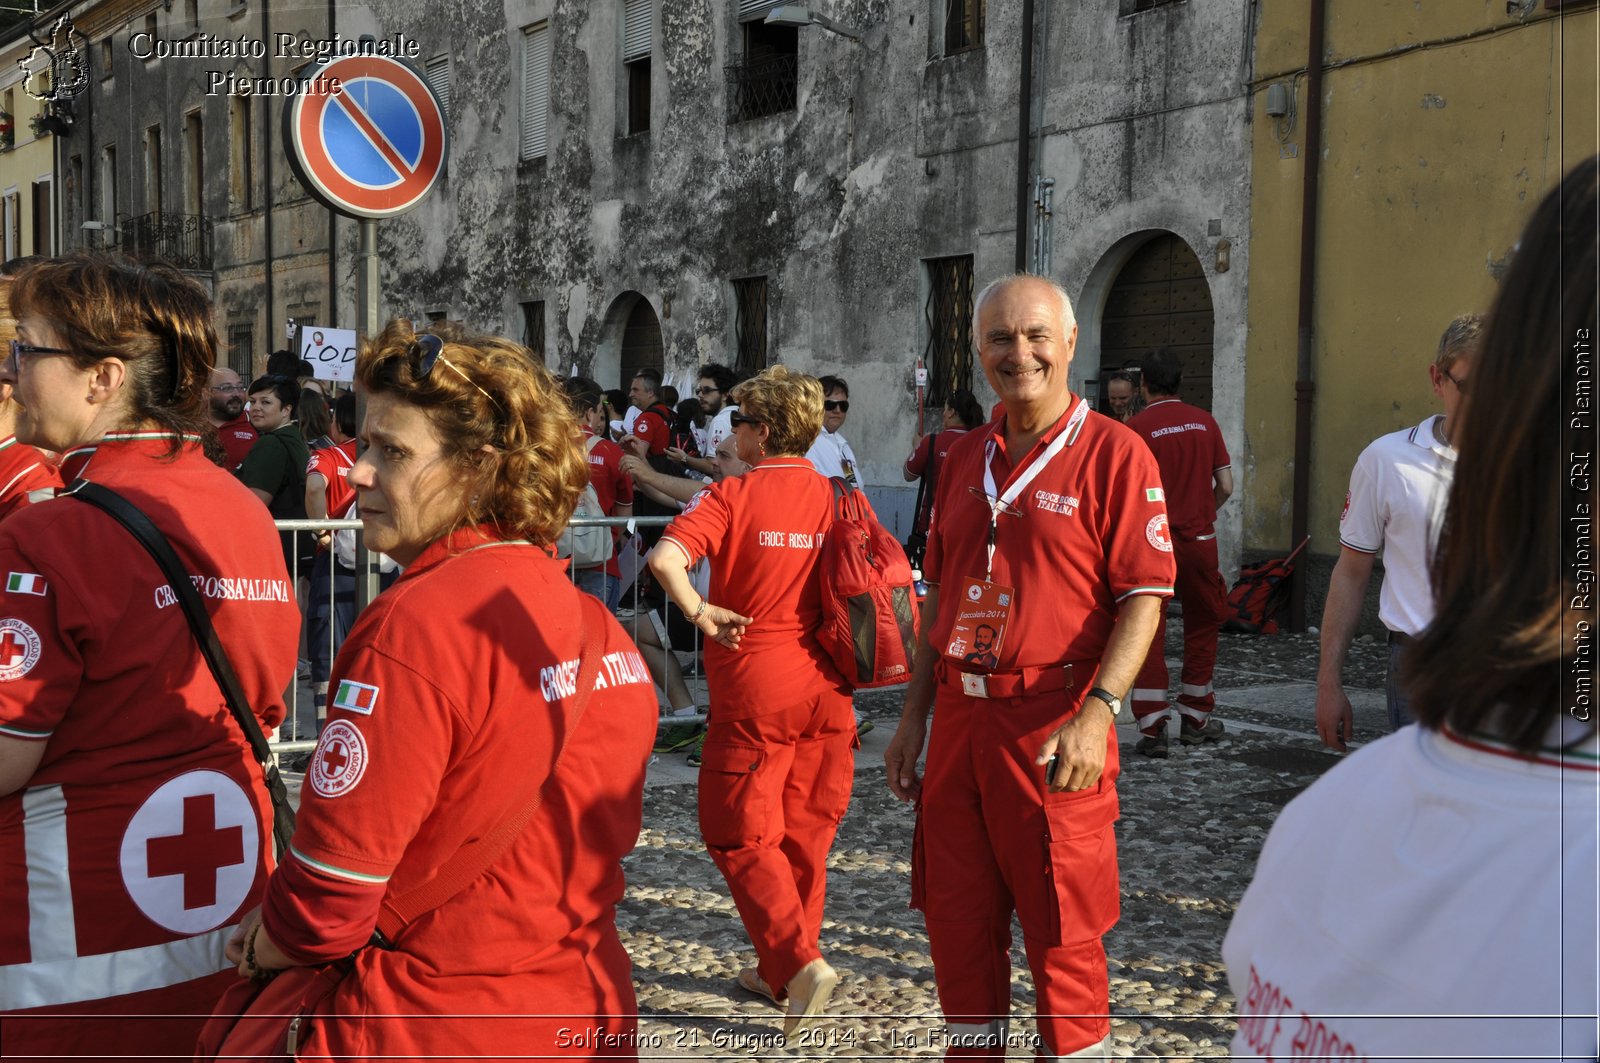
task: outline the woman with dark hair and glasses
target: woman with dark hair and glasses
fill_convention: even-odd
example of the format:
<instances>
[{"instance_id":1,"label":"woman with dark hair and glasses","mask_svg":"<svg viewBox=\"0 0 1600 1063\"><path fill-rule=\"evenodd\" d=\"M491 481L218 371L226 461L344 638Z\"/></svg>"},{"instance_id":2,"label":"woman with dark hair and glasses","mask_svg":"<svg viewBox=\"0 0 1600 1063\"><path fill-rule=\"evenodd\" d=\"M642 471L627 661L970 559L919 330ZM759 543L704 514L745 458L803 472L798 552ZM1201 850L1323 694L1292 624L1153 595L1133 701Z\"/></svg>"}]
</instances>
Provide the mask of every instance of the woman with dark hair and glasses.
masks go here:
<instances>
[{"instance_id":1,"label":"woman with dark hair and glasses","mask_svg":"<svg viewBox=\"0 0 1600 1063\"><path fill-rule=\"evenodd\" d=\"M1592 692L1576 668L1594 635L1592 525L1598 502L1595 477L1557 457L1594 452L1595 418L1572 385L1591 373L1600 314L1600 156L1574 168L1534 213L1501 284L1471 370L1472 394L1455 415L1458 462L1432 570L1435 618L1399 661L1417 723L1361 748L1283 809L1222 948L1241 1011L1234 1058L1283 1057L1291 1040L1297 1055L1369 1059L1596 1059L1596 1032L1600 757Z\"/></svg>"},{"instance_id":2,"label":"woman with dark hair and glasses","mask_svg":"<svg viewBox=\"0 0 1600 1063\"><path fill-rule=\"evenodd\" d=\"M405 568L399 579L360 615L333 664L327 722L308 769L293 847L270 881L261 912L246 919L228 949L243 976L355 957L328 1005L331 1014L301 1031L301 1054L327 1058L635 1055L636 1008L630 965L613 920L625 884L620 859L633 849L641 824L643 780L658 715L649 673L623 630L596 599L577 591L549 549L575 508L588 474L579 429L556 380L522 346L498 337L418 335L399 320L363 346L356 364L356 387L366 395L362 454L349 474L369 549L389 554ZM380 908L406 908L419 886L459 876L461 889L434 899L399 930L380 922ZM511 841L480 874L468 875L465 846L507 831ZM377 925L387 940L367 946Z\"/></svg>"},{"instance_id":3,"label":"woman with dark hair and glasses","mask_svg":"<svg viewBox=\"0 0 1600 1063\"><path fill-rule=\"evenodd\" d=\"M16 439L14 430L17 408L11 397L13 388L10 383L0 382L0 520L25 506L51 497L61 484L52 459L37 449ZM9 352L9 343L16 339L16 321L10 314L9 305L11 280L0 276L0 352Z\"/></svg>"},{"instance_id":4,"label":"woman with dark hair and glasses","mask_svg":"<svg viewBox=\"0 0 1600 1063\"><path fill-rule=\"evenodd\" d=\"M0 893L6 900L0 931L0 1021L7 1056L100 1056L125 1044L152 1058L189 1059L204 1015L235 977L222 951L242 914L259 902L267 876L272 815L260 773L158 565L114 518L81 500L61 496L23 509L0 524L0 573L7 573L0 623ZM0 371L0 386L13 388L20 441L61 453L63 476L90 480L120 494L154 522L192 576L231 663L264 729L284 718L283 692L294 677L298 612L271 519L240 482L203 454L209 375L217 356L212 307L202 289L176 270L103 256L79 255L33 265L13 283L11 297L19 328Z\"/></svg>"},{"instance_id":5,"label":"woman with dark hair and glasses","mask_svg":"<svg viewBox=\"0 0 1600 1063\"><path fill-rule=\"evenodd\" d=\"M821 546L833 522L834 488L804 457L823 424L824 389L817 379L777 366L734 388L732 422L738 458L752 467L741 476L724 479L693 498L648 557L651 569L673 602L704 634L710 706L700 771L699 814L704 843L727 882L757 955L757 967L740 972L738 986L786 1006L785 1035L819 1020L838 979L819 949L828 853L850 797L856 736L849 689L816 636L822 616ZM709 598L697 592L687 572L703 557L711 561Z\"/></svg>"}]
</instances>

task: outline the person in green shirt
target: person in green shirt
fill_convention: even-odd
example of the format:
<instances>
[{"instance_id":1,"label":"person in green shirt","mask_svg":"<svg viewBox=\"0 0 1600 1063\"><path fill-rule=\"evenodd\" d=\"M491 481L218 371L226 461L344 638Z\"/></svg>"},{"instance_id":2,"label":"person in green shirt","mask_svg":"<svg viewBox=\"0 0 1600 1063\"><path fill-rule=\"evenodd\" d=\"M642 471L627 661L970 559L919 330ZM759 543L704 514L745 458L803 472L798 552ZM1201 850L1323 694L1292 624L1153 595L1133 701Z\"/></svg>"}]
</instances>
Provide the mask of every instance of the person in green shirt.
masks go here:
<instances>
[{"instance_id":1,"label":"person in green shirt","mask_svg":"<svg viewBox=\"0 0 1600 1063\"><path fill-rule=\"evenodd\" d=\"M253 382L249 389L249 418L259 437L238 469L239 479L266 505L273 519L297 519L307 516L304 506L305 484L310 455L309 448L294 418L300 392L293 379L266 375ZM283 532L285 565L294 572L297 553L294 532ZM309 554L312 538L308 533L305 537Z\"/></svg>"}]
</instances>

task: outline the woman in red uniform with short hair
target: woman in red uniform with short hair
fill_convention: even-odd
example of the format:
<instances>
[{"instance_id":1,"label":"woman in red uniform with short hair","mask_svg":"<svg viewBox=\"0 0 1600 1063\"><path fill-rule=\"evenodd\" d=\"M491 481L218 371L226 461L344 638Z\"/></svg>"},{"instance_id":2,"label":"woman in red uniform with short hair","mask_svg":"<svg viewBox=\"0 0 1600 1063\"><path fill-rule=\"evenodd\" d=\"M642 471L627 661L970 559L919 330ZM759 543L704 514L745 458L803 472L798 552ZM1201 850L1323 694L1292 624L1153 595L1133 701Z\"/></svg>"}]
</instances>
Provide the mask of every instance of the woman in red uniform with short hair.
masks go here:
<instances>
[{"instance_id":1,"label":"woman in red uniform with short hair","mask_svg":"<svg viewBox=\"0 0 1600 1063\"><path fill-rule=\"evenodd\" d=\"M700 825L708 851L726 879L757 953L758 967L740 974L741 987L787 1004L786 1035L820 1017L838 978L819 950L828 850L850 799L856 738L850 693L815 634L821 621L820 549L833 519L833 487L804 457L822 426L823 392L818 380L777 366L738 386L732 395L739 408L732 419L739 458L753 466L744 476L716 483L693 500L650 554L650 566L673 601L709 637L704 650L711 706L699 785ZM686 571L703 556L711 559L710 600L695 592Z\"/></svg>"},{"instance_id":2,"label":"woman in red uniform with short hair","mask_svg":"<svg viewBox=\"0 0 1600 1063\"><path fill-rule=\"evenodd\" d=\"M0 520L32 503L49 498L61 484L52 459L34 447L19 441L15 438L16 405L12 400L13 384L0 380ZM10 341L16 338L16 322L9 311L11 279L0 277L0 356L8 351Z\"/></svg>"},{"instance_id":3,"label":"woman in red uniform with short hair","mask_svg":"<svg viewBox=\"0 0 1600 1063\"><path fill-rule=\"evenodd\" d=\"M156 562L110 515L76 499L59 497L19 510L0 524L0 851L0 1036L6 1056L98 1057L134 1050L146 1058L190 1059L203 1018L234 977L222 951L242 912L259 902L268 871L271 812L259 772ZM97 482L132 501L161 530L194 580L250 703L267 729L284 717L282 693L293 679L299 618L275 530L246 488L202 453L208 378L217 353L211 305L200 287L174 269L82 254L32 266L14 282L11 297L20 335L0 368L0 384L13 386L19 439L63 454L63 475Z\"/></svg>"},{"instance_id":4,"label":"woman in red uniform with short hair","mask_svg":"<svg viewBox=\"0 0 1600 1063\"><path fill-rule=\"evenodd\" d=\"M636 1007L629 960L615 928L614 909L625 888L620 859L633 849L641 825L644 773L658 714L649 674L627 636L598 601L579 593L548 549L574 510L588 473L578 427L556 383L525 348L501 338L417 335L401 320L363 347L355 374L367 403L361 434L367 448L350 471L368 547L393 557L405 571L358 619L332 667L327 723L307 771L298 825L289 854L270 881L259 918L248 918L229 950L243 974L335 961L358 951L323 1017L301 1035L301 1054L319 1058L636 1057ZM384 946L366 947L384 905L447 872L466 842L485 837L526 809L536 792L543 800L506 850L458 892L411 921ZM598 671L588 699L578 690L590 635Z\"/></svg>"}]
</instances>

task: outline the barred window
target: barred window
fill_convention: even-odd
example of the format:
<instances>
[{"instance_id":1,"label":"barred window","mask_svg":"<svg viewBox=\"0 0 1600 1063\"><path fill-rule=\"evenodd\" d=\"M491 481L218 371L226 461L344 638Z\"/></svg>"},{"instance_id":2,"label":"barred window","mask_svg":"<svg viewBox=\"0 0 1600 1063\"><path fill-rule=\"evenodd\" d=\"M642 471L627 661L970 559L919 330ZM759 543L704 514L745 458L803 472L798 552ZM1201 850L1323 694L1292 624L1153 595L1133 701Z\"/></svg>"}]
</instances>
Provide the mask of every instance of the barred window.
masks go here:
<instances>
[{"instance_id":1,"label":"barred window","mask_svg":"<svg viewBox=\"0 0 1600 1063\"><path fill-rule=\"evenodd\" d=\"M765 275L733 280L736 308L735 323L737 346L737 360L735 370L757 372L767 367L767 314L768 284Z\"/></svg>"},{"instance_id":2,"label":"barred window","mask_svg":"<svg viewBox=\"0 0 1600 1063\"><path fill-rule=\"evenodd\" d=\"M974 258L970 255L923 260L929 284L925 313L929 334L923 361L928 373L928 385L924 401L928 408L941 408L954 390L972 388L973 356L972 325Z\"/></svg>"},{"instance_id":3,"label":"barred window","mask_svg":"<svg viewBox=\"0 0 1600 1063\"><path fill-rule=\"evenodd\" d=\"M520 303L523 319L523 333L522 342L544 361L546 353L545 348L545 303L542 299Z\"/></svg>"},{"instance_id":4,"label":"barred window","mask_svg":"<svg viewBox=\"0 0 1600 1063\"><path fill-rule=\"evenodd\" d=\"M248 382L253 378L253 326L249 324L233 324L228 331L228 366L237 372L242 379Z\"/></svg>"},{"instance_id":5,"label":"barred window","mask_svg":"<svg viewBox=\"0 0 1600 1063\"><path fill-rule=\"evenodd\" d=\"M986 4L985 0L942 0L945 9L944 22L944 51L945 55L981 47L984 41L984 19Z\"/></svg>"}]
</instances>

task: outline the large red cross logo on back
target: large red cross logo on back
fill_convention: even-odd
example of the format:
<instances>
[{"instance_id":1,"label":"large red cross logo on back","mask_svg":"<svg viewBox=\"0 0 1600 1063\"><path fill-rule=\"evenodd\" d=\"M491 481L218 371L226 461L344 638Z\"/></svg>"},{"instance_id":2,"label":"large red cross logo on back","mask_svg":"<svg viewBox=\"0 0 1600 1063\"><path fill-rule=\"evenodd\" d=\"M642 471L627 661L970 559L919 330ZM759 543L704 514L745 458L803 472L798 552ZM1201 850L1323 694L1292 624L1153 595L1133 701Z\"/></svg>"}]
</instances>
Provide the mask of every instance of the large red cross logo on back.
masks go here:
<instances>
[{"instance_id":1,"label":"large red cross logo on back","mask_svg":"<svg viewBox=\"0 0 1600 1063\"><path fill-rule=\"evenodd\" d=\"M218 829L216 823L216 796L210 793L184 797L183 802L183 827L179 835L150 838L146 843L148 868L150 877L183 875L185 910L207 907L216 903L217 873L221 868L244 863L243 827L237 826Z\"/></svg>"},{"instance_id":2,"label":"large red cross logo on back","mask_svg":"<svg viewBox=\"0 0 1600 1063\"><path fill-rule=\"evenodd\" d=\"M27 644L11 631L6 631L0 639L0 667L8 667L26 656L27 650Z\"/></svg>"}]
</instances>

